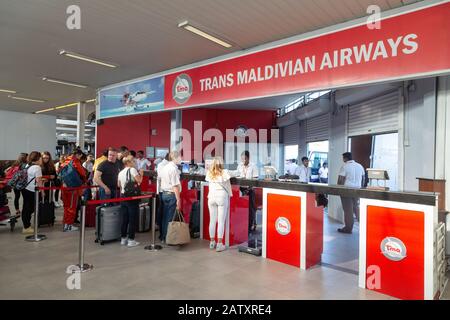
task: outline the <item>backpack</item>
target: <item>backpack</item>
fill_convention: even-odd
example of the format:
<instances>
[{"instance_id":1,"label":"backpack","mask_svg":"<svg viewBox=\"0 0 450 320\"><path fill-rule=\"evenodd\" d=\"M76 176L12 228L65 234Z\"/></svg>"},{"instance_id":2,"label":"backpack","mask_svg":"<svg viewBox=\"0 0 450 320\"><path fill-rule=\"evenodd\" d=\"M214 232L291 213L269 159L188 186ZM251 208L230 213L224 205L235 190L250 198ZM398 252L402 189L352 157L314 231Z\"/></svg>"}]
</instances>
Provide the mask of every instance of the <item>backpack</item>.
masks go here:
<instances>
[{"instance_id":1,"label":"backpack","mask_svg":"<svg viewBox=\"0 0 450 320\"><path fill-rule=\"evenodd\" d=\"M19 170L20 170L21 166L13 166L15 167L10 167L6 172L5 178L6 182L7 182L12 179L15 173Z\"/></svg>"},{"instance_id":2,"label":"backpack","mask_svg":"<svg viewBox=\"0 0 450 320\"><path fill-rule=\"evenodd\" d=\"M59 176L63 183L68 187L80 187L83 183L81 178L79 174L73 164L73 160L72 159L69 163L60 170Z\"/></svg>"},{"instance_id":3,"label":"backpack","mask_svg":"<svg viewBox=\"0 0 450 320\"><path fill-rule=\"evenodd\" d=\"M126 182L124 186L124 196L127 197L141 196L141 191L140 187L131 177L131 172L130 174L131 169L128 169L126 178Z\"/></svg>"},{"instance_id":4,"label":"backpack","mask_svg":"<svg viewBox=\"0 0 450 320\"><path fill-rule=\"evenodd\" d=\"M29 166L24 166L26 167L22 167L16 171L12 177L8 182L7 184L12 188L20 191L21 190L25 189L35 178L31 179L28 183L28 170Z\"/></svg>"}]
</instances>

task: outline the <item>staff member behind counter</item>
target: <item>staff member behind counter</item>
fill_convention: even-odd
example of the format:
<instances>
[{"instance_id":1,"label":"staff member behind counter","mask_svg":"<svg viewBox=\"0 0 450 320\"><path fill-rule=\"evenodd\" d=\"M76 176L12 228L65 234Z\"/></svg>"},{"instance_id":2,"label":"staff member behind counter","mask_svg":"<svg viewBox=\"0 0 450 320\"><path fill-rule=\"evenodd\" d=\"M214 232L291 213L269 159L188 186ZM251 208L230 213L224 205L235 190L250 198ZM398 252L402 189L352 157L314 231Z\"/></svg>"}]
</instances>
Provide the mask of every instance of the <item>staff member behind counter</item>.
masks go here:
<instances>
[{"instance_id":1,"label":"staff member behind counter","mask_svg":"<svg viewBox=\"0 0 450 320\"><path fill-rule=\"evenodd\" d=\"M237 171L237 177L247 179L259 178L257 177L259 176L257 167L252 163L250 163L250 155L249 151L244 151L241 155L241 162L238 166ZM244 194L248 194L249 198L249 232L256 230L256 209L255 194L254 190L250 187L241 187L241 192Z\"/></svg>"},{"instance_id":2,"label":"staff member behind counter","mask_svg":"<svg viewBox=\"0 0 450 320\"><path fill-rule=\"evenodd\" d=\"M338 185L342 185L353 188L360 188L364 185L365 173L364 169L361 164L354 161L350 152L347 152L342 155L344 163L340 171L338 179ZM359 199L350 197L341 197L342 206L344 211L345 227L338 229L339 232L351 234L353 229L354 219L353 214L355 214L357 220L359 221Z\"/></svg>"}]
</instances>

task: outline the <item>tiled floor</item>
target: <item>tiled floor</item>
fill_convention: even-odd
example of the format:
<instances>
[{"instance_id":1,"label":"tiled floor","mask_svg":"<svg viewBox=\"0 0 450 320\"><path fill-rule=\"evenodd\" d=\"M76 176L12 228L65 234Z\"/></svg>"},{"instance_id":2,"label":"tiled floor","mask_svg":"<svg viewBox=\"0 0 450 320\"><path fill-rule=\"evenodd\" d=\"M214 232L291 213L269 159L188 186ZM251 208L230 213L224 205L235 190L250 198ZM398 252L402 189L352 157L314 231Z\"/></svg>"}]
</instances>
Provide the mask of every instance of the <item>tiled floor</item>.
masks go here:
<instances>
[{"instance_id":1,"label":"tiled floor","mask_svg":"<svg viewBox=\"0 0 450 320\"><path fill-rule=\"evenodd\" d=\"M357 266L357 233L350 236L337 234L336 230L337 224L328 221L326 227L324 262L344 268L343 271L330 266L318 266L306 272L277 262L238 252L236 247L222 253L210 252L207 241L195 240L189 245L182 248L168 247L159 252L145 251L142 245L135 248L125 248L116 243L100 246L94 242L94 229L88 229L86 239L86 248L85 261L94 265L94 270L81 275L81 290L67 290L66 285L66 266L78 263L78 233L62 233L60 222L53 228L44 228L40 231L47 235L48 239L39 243L25 242L19 228L13 233L3 226L0 230L0 299L259 299L267 300L282 299L389 299L389 297L358 288L356 274L352 273ZM137 240L144 244L149 244L150 233L138 234Z\"/></svg>"}]
</instances>

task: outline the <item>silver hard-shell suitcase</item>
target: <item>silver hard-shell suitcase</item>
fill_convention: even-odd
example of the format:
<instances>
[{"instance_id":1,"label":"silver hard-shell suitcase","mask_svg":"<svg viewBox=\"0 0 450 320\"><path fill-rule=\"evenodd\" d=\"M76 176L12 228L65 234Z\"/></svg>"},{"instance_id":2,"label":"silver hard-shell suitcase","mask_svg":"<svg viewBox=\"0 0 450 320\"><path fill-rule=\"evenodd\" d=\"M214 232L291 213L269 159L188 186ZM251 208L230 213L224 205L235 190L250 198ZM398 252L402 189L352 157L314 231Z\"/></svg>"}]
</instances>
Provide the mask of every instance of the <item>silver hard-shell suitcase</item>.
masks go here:
<instances>
[{"instance_id":1,"label":"silver hard-shell suitcase","mask_svg":"<svg viewBox=\"0 0 450 320\"><path fill-rule=\"evenodd\" d=\"M96 238L95 242L99 243L103 246L105 242L115 241L120 240L121 236L121 231L122 217L120 208L120 204L115 206L102 206L98 207L96 215L97 219L96 224Z\"/></svg>"},{"instance_id":2,"label":"silver hard-shell suitcase","mask_svg":"<svg viewBox=\"0 0 450 320\"><path fill-rule=\"evenodd\" d=\"M151 223L151 213L150 206L147 204L141 204L139 207L139 214L136 225L136 231L140 233L150 231Z\"/></svg>"}]
</instances>

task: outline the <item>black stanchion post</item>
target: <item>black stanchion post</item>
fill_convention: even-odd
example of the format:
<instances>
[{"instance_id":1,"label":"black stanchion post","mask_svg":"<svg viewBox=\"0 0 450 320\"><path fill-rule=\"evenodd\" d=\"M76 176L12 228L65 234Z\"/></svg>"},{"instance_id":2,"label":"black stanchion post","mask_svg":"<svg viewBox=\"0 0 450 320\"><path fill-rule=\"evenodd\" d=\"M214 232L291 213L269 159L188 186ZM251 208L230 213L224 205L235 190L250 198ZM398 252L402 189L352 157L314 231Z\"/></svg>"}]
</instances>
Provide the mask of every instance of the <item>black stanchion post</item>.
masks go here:
<instances>
[{"instance_id":1,"label":"black stanchion post","mask_svg":"<svg viewBox=\"0 0 450 320\"><path fill-rule=\"evenodd\" d=\"M84 256L85 234L85 225L86 205L86 201L84 198L82 201L81 217L80 222L81 223L80 228L79 250L79 262L76 267L76 268L71 271L75 273L77 272L81 272L82 273L87 272L93 269L93 265L90 265L84 262Z\"/></svg>"},{"instance_id":2,"label":"black stanchion post","mask_svg":"<svg viewBox=\"0 0 450 320\"><path fill-rule=\"evenodd\" d=\"M39 242L48 238L44 235L42 235L38 234L38 224L39 204L39 190L37 186L36 185L35 192L35 203L34 222L34 235L27 236L24 240L31 242Z\"/></svg>"},{"instance_id":3,"label":"black stanchion post","mask_svg":"<svg viewBox=\"0 0 450 320\"><path fill-rule=\"evenodd\" d=\"M155 236L156 232L155 228L156 222L156 195L154 195L152 201L153 205L152 206L152 243L144 248L146 250L152 251L153 252L157 251L162 250L162 246L160 245L155 244Z\"/></svg>"}]
</instances>

